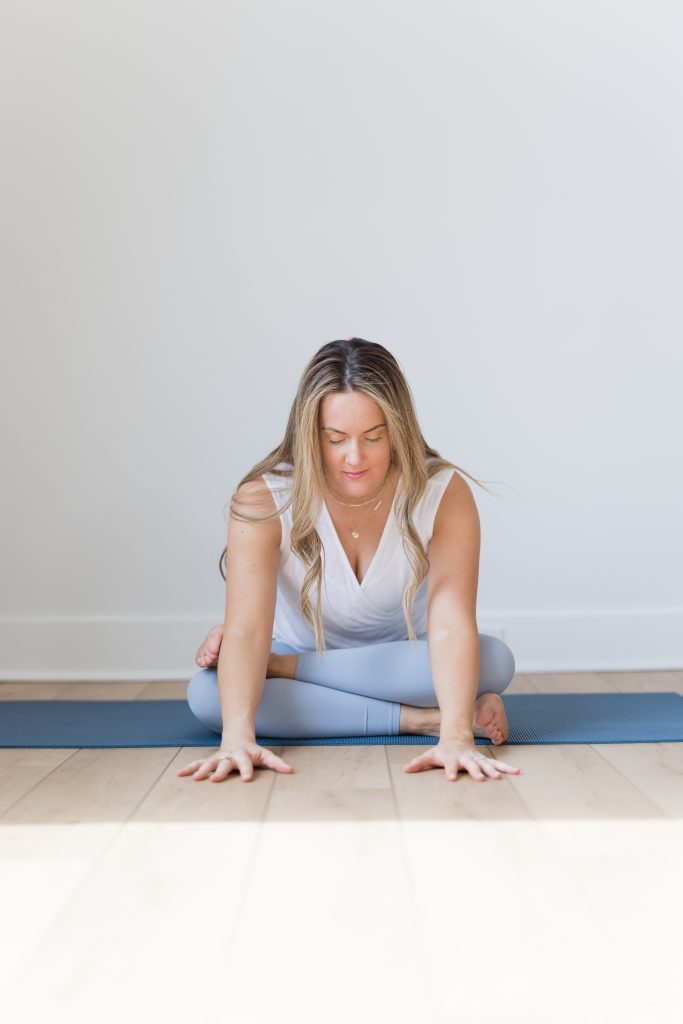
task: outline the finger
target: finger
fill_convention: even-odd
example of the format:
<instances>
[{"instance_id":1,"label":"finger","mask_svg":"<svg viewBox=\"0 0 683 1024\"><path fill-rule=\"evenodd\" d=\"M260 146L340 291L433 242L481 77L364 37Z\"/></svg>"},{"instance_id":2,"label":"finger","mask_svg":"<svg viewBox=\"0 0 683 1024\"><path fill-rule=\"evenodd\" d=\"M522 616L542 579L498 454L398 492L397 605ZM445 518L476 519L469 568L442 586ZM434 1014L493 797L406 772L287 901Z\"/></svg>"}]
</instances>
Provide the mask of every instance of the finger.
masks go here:
<instances>
[{"instance_id":1,"label":"finger","mask_svg":"<svg viewBox=\"0 0 683 1024\"><path fill-rule=\"evenodd\" d=\"M485 775L480 766L480 762L472 755L466 755L462 758L462 762L466 769L476 781L482 781L485 779Z\"/></svg>"},{"instance_id":2,"label":"finger","mask_svg":"<svg viewBox=\"0 0 683 1024\"><path fill-rule=\"evenodd\" d=\"M234 758L236 765L241 774L243 781L252 781L254 771L252 763L249 757L245 754L240 753Z\"/></svg>"},{"instance_id":3,"label":"finger","mask_svg":"<svg viewBox=\"0 0 683 1024\"><path fill-rule=\"evenodd\" d=\"M224 764L219 764L213 772L209 776L209 782L223 782L233 769L232 764L222 765Z\"/></svg>"},{"instance_id":4,"label":"finger","mask_svg":"<svg viewBox=\"0 0 683 1024\"><path fill-rule=\"evenodd\" d=\"M494 759L490 759L492 764L494 765L502 771L511 772L516 772L518 773L522 770L518 767L514 767L505 762L498 760Z\"/></svg>"},{"instance_id":5,"label":"finger","mask_svg":"<svg viewBox=\"0 0 683 1024\"><path fill-rule=\"evenodd\" d=\"M201 760L195 760L183 768L179 769L177 774L184 774L188 772L192 771L201 764Z\"/></svg>"},{"instance_id":6,"label":"finger","mask_svg":"<svg viewBox=\"0 0 683 1024\"><path fill-rule=\"evenodd\" d=\"M222 781L230 775L236 766L235 758L227 757L219 759L216 769L211 777L211 782Z\"/></svg>"},{"instance_id":7,"label":"finger","mask_svg":"<svg viewBox=\"0 0 683 1024\"><path fill-rule=\"evenodd\" d=\"M429 751L426 754L420 755L404 766L404 771L410 772L419 771L428 766L428 761Z\"/></svg>"},{"instance_id":8,"label":"finger","mask_svg":"<svg viewBox=\"0 0 683 1024\"><path fill-rule=\"evenodd\" d=\"M478 763L482 771L491 777L498 779L502 777L501 772L497 770L492 763L492 759L486 757L484 761L479 761Z\"/></svg>"},{"instance_id":9,"label":"finger","mask_svg":"<svg viewBox=\"0 0 683 1024\"><path fill-rule=\"evenodd\" d=\"M270 751L265 750L261 757L261 762L266 766L280 772L291 772L295 770L281 758Z\"/></svg>"},{"instance_id":10,"label":"finger","mask_svg":"<svg viewBox=\"0 0 683 1024\"><path fill-rule=\"evenodd\" d=\"M217 765L219 759L215 758L207 759L194 774L194 778L205 778Z\"/></svg>"}]
</instances>

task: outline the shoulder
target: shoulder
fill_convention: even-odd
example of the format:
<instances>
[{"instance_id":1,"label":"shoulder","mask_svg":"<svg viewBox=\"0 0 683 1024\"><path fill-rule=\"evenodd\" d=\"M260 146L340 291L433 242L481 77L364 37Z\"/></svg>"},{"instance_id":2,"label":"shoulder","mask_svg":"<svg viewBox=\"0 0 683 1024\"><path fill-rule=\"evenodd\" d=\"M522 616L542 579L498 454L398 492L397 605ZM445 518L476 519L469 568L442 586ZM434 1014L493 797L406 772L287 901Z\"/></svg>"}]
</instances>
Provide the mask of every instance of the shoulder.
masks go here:
<instances>
[{"instance_id":1,"label":"shoulder","mask_svg":"<svg viewBox=\"0 0 683 1024\"><path fill-rule=\"evenodd\" d=\"M237 502L246 509L251 509L256 514L262 514L279 511L290 495L292 484L291 466L286 463L278 463L275 469L241 483L233 494L233 502Z\"/></svg>"},{"instance_id":2,"label":"shoulder","mask_svg":"<svg viewBox=\"0 0 683 1024\"><path fill-rule=\"evenodd\" d=\"M263 533L270 534L279 547L281 540L281 524L277 506L270 489L263 476L258 476L252 480L246 481L239 485L232 497L230 513L231 519L239 521L245 526L253 527ZM254 523L242 523L241 516L254 519Z\"/></svg>"},{"instance_id":3,"label":"shoulder","mask_svg":"<svg viewBox=\"0 0 683 1024\"><path fill-rule=\"evenodd\" d=\"M258 476L239 485L234 494L233 501L246 509L269 511L276 511L276 506L271 491L263 476Z\"/></svg>"},{"instance_id":4,"label":"shoulder","mask_svg":"<svg viewBox=\"0 0 683 1024\"><path fill-rule=\"evenodd\" d=\"M479 527L479 518L475 498L469 485L456 469L454 470L440 500L434 522L433 537L444 532L451 532L454 528L458 529L468 525Z\"/></svg>"}]
</instances>

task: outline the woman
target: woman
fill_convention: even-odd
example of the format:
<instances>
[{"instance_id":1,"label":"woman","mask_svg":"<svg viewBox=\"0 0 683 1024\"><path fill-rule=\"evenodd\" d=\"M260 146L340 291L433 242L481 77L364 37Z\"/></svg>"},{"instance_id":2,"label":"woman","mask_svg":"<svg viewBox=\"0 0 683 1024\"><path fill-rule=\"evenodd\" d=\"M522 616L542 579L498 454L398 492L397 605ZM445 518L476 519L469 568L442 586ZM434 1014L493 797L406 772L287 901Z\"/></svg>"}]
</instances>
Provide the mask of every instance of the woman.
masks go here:
<instances>
[{"instance_id":1,"label":"woman","mask_svg":"<svg viewBox=\"0 0 683 1024\"><path fill-rule=\"evenodd\" d=\"M453 781L461 768L478 780L521 770L485 755L474 743L474 731L500 745L508 736L508 726L501 694L514 675L514 658L504 642L478 633L476 614L480 536L478 512L470 488L454 466L426 444L418 423L410 389L396 360L383 346L357 338L325 344L310 361L300 381L283 442L245 476L232 496L227 543L218 566L227 561L225 626L212 629L196 656L201 669L189 682L187 698L194 715L222 736L218 751L179 770L177 774L222 781L236 769L249 782L255 766L291 773L291 765L256 741L256 735L275 737L381 735L403 733L438 735L439 741L404 767L407 772L442 766Z\"/></svg>"}]
</instances>

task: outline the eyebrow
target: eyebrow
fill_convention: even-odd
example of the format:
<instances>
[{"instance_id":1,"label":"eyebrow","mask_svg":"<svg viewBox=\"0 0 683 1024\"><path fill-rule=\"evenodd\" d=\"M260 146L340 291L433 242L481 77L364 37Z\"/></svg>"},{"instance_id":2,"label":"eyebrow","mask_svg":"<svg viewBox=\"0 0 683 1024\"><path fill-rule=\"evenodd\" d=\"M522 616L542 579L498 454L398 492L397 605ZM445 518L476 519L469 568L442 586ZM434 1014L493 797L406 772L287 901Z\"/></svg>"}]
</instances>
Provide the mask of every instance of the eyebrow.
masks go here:
<instances>
[{"instance_id":1,"label":"eyebrow","mask_svg":"<svg viewBox=\"0 0 683 1024\"><path fill-rule=\"evenodd\" d=\"M371 428L369 428L362 433L367 433L377 429L380 427L386 426L386 422L383 422ZM345 434L346 433L335 428L329 427L322 427L321 429L341 434Z\"/></svg>"}]
</instances>

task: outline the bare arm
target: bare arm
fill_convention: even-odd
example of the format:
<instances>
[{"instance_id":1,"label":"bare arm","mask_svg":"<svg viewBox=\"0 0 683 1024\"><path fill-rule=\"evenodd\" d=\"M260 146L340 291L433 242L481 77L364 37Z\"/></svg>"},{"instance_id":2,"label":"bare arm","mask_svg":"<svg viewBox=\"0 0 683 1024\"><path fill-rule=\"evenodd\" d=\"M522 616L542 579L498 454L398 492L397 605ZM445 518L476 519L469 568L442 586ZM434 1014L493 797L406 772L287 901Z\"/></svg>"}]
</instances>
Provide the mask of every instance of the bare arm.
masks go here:
<instances>
[{"instance_id":1,"label":"bare arm","mask_svg":"<svg viewBox=\"0 0 683 1024\"><path fill-rule=\"evenodd\" d=\"M441 713L440 739L456 739L474 742L473 717L480 670L480 642L476 614L480 545L480 522L474 498L468 485L456 470L443 495L438 509L428 553L430 568L428 579L428 643L433 682Z\"/></svg>"},{"instance_id":2,"label":"bare arm","mask_svg":"<svg viewBox=\"0 0 683 1024\"><path fill-rule=\"evenodd\" d=\"M223 636L217 666L218 687L223 721L222 742L255 741L255 724L256 714L264 688L272 638L281 529L279 517L262 523L245 523L231 515L228 526L226 574L226 605ZM237 496L236 510L246 515L261 515L276 508L266 483L260 479L241 486Z\"/></svg>"}]
</instances>

